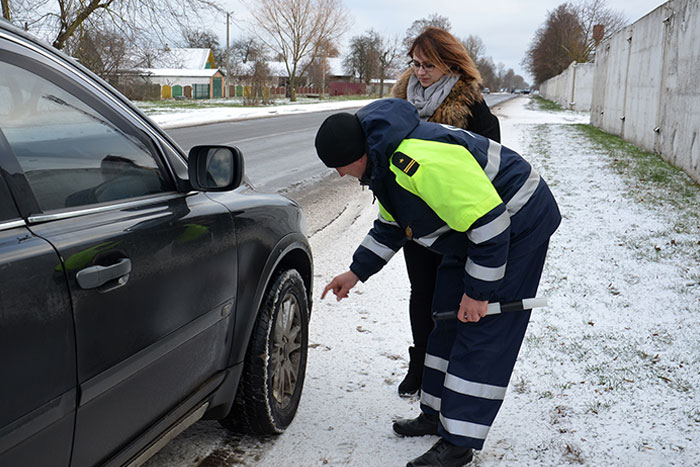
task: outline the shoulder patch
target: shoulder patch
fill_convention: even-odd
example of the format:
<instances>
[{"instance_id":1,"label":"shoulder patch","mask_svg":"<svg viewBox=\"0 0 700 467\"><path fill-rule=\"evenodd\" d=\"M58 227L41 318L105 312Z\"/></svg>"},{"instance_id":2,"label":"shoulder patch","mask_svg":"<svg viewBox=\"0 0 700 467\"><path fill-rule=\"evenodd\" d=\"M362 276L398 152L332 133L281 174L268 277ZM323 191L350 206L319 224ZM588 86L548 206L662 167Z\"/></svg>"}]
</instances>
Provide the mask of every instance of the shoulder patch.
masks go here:
<instances>
[{"instance_id":1,"label":"shoulder patch","mask_svg":"<svg viewBox=\"0 0 700 467\"><path fill-rule=\"evenodd\" d=\"M392 156L392 162L395 166L408 175L411 176L417 171L420 165L413 159L407 155L401 152L396 151Z\"/></svg>"}]
</instances>

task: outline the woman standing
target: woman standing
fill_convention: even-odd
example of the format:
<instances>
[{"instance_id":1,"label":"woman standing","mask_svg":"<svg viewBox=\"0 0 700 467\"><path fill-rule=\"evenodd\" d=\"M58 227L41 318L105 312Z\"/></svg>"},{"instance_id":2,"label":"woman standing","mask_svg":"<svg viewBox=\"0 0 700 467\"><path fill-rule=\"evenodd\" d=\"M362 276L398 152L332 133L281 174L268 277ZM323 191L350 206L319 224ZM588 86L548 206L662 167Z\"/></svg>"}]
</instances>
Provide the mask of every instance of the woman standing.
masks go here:
<instances>
[{"instance_id":1,"label":"woman standing","mask_svg":"<svg viewBox=\"0 0 700 467\"><path fill-rule=\"evenodd\" d=\"M490 111L481 94L481 76L465 48L452 34L440 28L429 27L415 39L408 53L411 58L410 67L399 78L392 91L393 97L405 99L415 106L422 120L451 125L479 134L500 143L500 132L498 119ZM409 396L417 393L421 386L424 360L429 335L433 328L431 309L437 269L443 257L409 240L403 249L411 287L409 310L414 345L409 348L410 359L408 372L398 389L400 396Z\"/></svg>"}]
</instances>

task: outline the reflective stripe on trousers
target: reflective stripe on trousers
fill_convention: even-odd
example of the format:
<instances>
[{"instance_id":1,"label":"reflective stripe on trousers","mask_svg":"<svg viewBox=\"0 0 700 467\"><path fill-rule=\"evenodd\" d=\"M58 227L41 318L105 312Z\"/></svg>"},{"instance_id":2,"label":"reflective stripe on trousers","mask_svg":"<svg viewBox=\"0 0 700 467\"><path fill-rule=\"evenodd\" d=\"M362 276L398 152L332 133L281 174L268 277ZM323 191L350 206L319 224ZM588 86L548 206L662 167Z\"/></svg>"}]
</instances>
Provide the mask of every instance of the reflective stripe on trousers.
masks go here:
<instances>
[{"instance_id":1,"label":"reflective stripe on trousers","mask_svg":"<svg viewBox=\"0 0 700 467\"><path fill-rule=\"evenodd\" d=\"M510 378L530 317L530 311L519 311L484 317L477 323L462 323L456 320L437 322L429 340L425 364L421 402L421 408L425 413L440 415L440 435L453 444L481 449L490 428L502 404ZM509 260L503 285L497 292L498 301L507 301L535 296L545 258L547 247L546 243L529 254ZM464 263L454 259L446 257L440 267L435 291L433 309L439 312L458 308L461 297Z\"/></svg>"}]
</instances>

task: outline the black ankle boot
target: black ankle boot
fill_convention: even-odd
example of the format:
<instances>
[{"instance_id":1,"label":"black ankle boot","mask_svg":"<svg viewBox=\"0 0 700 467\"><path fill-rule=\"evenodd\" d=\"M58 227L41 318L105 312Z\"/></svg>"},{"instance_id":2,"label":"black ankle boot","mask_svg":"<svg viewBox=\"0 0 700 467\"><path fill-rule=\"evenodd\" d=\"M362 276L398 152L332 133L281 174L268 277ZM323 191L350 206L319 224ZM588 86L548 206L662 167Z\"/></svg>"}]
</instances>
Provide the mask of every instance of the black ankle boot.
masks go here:
<instances>
[{"instance_id":1,"label":"black ankle boot","mask_svg":"<svg viewBox=\"0 0 700 467\"><path fill-rule=\"evenodd\" d=\"M426 349L423 348L409 347L409 356L410 356L408 373L398 387L398 392L401 397L407 397L416 394L421 387Z\"/></svg>"},{"instance_id":2,"label":"black ankle boot","mask_svg":"<svg viewBox=\"0 0 700 467\"><path fill-rule=\"evenodd\" d=\"M422 412L417 418L411 419L400 419L394 422L393 429L398 435L413 437L411 436L438 435L438 414L430 415Z\"/></svg>"},{"instance_id":3,"label":"black ankle boot","mask_svg":"<svg viewBox=\"0 0 700 467\"><path fill-rule=\"evenodd\" d=\"M432 448L422 455L414 459L407 464L407 467L461 467L471 462L473 458L473 449L454 445L441 438L438 442L434 444Z\"/></svg>"}]
</instances>

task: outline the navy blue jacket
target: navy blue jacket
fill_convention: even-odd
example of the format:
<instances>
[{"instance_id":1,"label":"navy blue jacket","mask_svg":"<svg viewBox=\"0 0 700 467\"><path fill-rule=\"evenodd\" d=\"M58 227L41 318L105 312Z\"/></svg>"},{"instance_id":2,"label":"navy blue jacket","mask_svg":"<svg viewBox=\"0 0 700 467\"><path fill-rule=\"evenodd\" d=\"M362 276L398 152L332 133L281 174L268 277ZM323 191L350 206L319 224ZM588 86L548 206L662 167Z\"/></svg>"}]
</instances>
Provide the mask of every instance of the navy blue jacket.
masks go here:
<instances>
[{"instance_id":1,"label":"navy blue jacket","mask_svg":"<svg viewBox=\"0 0 700 467\"><path fill-rule=\"evenodd\" d=\"M559 225L561 218L557 205L546 183L520 155L494 141L462 129L420 120L414 106L402 99L382 99L365 106L356 113L366 137L366 148L369 160L367 178L370 188L380 204L380 214L373 227L355 252L350 269L363 281L380 270L403 244L410 239L442 255L456 257L465 262L464 292L473 299L492 300L505 274L508 258L525 254L546 242Z\"/></svg>"}]
</instances>

